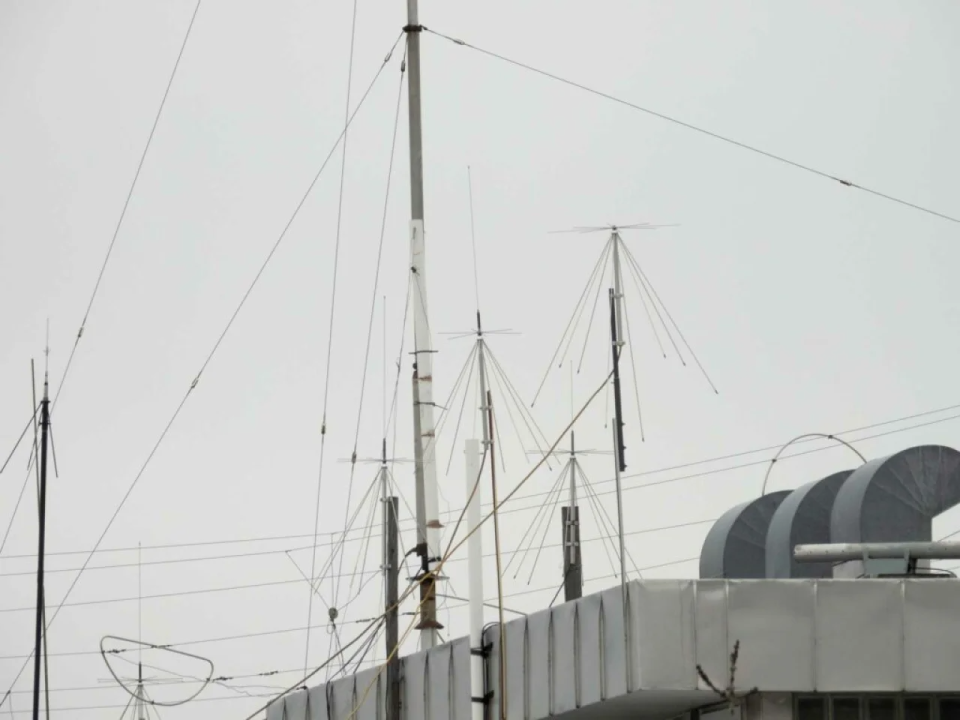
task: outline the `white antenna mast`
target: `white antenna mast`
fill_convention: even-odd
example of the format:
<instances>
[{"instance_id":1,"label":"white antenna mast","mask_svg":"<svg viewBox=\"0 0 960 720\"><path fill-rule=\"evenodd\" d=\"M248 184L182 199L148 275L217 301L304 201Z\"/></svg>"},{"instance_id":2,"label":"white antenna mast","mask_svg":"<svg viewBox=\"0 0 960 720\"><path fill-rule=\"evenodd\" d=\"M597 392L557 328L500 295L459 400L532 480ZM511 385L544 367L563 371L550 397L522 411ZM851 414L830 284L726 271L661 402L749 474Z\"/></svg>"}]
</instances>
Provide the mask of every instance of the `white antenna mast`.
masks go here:
<instances>
[{"instance_id":1,"label":"white antenna mast","mask_svg":"<svg viewBox=\"0 0 960 720\"><path fill-rule=\"evenodd\" d=\"M415 444L417 507L423 511L418 520L418 550L421 557L421 595L420 616L417 628L420 632L420 649L429 649L437 644L439 624L436 618L436 592L434 571L440 559L440 528L436 460L431 331L428 316L425 250L421 108L420 37L423 27L419 24L417 0L407 0L407 24L404 29L407 39L411 207L410 237L411 251L410 265L414 322L414 384Z\"/></svg>"}]
</instances>

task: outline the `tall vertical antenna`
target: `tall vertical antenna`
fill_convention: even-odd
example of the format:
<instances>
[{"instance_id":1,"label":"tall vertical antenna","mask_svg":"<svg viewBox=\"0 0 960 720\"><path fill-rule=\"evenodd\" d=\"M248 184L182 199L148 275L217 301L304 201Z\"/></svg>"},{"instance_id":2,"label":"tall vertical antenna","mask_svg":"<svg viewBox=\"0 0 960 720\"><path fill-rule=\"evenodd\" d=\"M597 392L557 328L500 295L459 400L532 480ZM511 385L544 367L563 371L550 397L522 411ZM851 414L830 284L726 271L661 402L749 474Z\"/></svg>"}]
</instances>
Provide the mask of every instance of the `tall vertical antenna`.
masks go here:
<instances>
[{"instance_id":1,"label":"tall vertical antenna","mask_svg":"<svg viewBox=\"0 0 960 720\"><path fill-rule=\"evenodd\" d=\"M420 35L423 29L418 20L418 0L407 0L407 24L404 28L407 40L408 76L408 93L411 205L410 239L411 247L410 267L414 309L414 358L415 412L419 421L419 429L415 434L415 456L417 463L417 504L420 508L422 499L424 544L421 548L421 606L419 623L421 649L432 648L437 642L437 631L442 627L436 620L435 568L440 559L440 529L436 461L431 331L428 316L425 252L420 59Z\"/></svg>"},{"instance_id":2,"label":"tall vertical antenna","mask_svg":"<svg viewBox=\"0 0 960 720\"><path fill-rule=\"evenodd\" d=\"M33 720L39 720L41 660L44 656L43 647L45 606L44 585L47 471L47 456L50 420L49 407L49 374L48 367L45 371L43 398L41 402L41 444L39 461L40 467L38 542L37 579L37 597L34 659ZM49 359L49 344L44 352Z\"/></svg>"},{"instance_id":3,"label":"tall vertical antenna","mask_svg":"<svg viewBox=\"0 0 960 720\"><path fill-rule=\"evenodd\" d=\"M42 621L43 625L44 677L45 709L45 716L49 718L50 707L49 698L49 664L47 622L44 601ZM31 357L31 376L32 406L34 413L32 421L34 437L33 444L33 455L34 461L38 458L40 450L39 445L39 427L36 409L38 407L36 393L35 366ZM33 462L36 471L38 510L40 506L40 469L39 462ZM47 340L47 348L49 345L49 340Z\"/></svg>"},{"instance_id":4,"label":"tall vertical antenna","mask_svg":"<svg viewBox=\"0 0 960 720\"><path fill-rule=\"evenodd\" d=\"M383 543L383 564L385 596L385 634L387 663L386 720L400 720L400 670L398 616L398 582L399 564L398 541L399 532L398 523L398 512L399 502L397 497L389 495L389 473L386 454L386 437L382 444L382 458L381 471L384 545Z\"/></svg>"},{"instance_id":5,"label":"tall vertical antenna","mask_svg":"<svg viewBox=\"0 0 960 720\"><path fill-rule=\"evenodd\" d=\"M469 597L469 635L471 654L471 678L472 720L484 720L484 711L485 705L483 629L484 622L483 601L482 535L478 528L481 523L481 481L480 445L476 439L466 439L465 445L468 551Z\"/></svg>"},{"instance_id":6,"label":"tall vertical antenna","mask_svg":"<svg viewBox=\"0 0 960 720\"><path fill-rule=\"evenodd\" d=\"M569 231L555 231L583 234L608 233L608 238L597 260L545 372L532 402L535 405L554 363L561 367L569 359L579 372L584 362L593 321L601 291L606 286L604 281L608 274L612 275L613 292L615 304L614 319L621 348L627 347L629 351L629 371L632 376L633 392L641 441L645 440L644 426L633 343L636 328L631 326L630 311L626 302L627 285L633 283L633 296L640 304L661 355L666 359L669 345L683 366L687 365L685 354L690 357L713 392L717 394L717 389L645 272L621 236L624 231L649 231L672 226L640 223L630 225L613 225L575 228ZM578 359L569 357L578 331L583 332L583 346ZM589 315L584 323L584 315Z\"/></svg>"},{"instance_id":7,"label":"tall vertical antenna","mask_svg":"<svg viewBox=\"0 0 960 720\"><path fill-rule=\"evenodd\" d=\"M611 344L615 408L615 415L613 421L613 435L616 497L617 498L620 575L622 599L625 616L627 647L632 649L632 624L628 601L628 593L626 583L626 554L623 515L623 504L621 480L621 473L626 469L623 436L622 407L619 368L620 351L622 346L618 319L616 291L611 288L609 292L611 332ZM632 691L632 651L628 650L626 658L627 682L627 689Z\"/></svg>"},{"instance_id":8,"label":"tall vertical antenna","mask_svg":"<svg viewBox=\"0 0 960 720\"><path fill-rule=\"evenodd\" d=\"M579 514L576 483L579 470L575 447L575 433L571 429L570 440L570 459L567 469L569 476L569 506L561 508L561 517L564 534L563 541L564 554L563 571L564 599L568 602L582 597L583 576L581 550Z\"/></svg>"}]
</instances>

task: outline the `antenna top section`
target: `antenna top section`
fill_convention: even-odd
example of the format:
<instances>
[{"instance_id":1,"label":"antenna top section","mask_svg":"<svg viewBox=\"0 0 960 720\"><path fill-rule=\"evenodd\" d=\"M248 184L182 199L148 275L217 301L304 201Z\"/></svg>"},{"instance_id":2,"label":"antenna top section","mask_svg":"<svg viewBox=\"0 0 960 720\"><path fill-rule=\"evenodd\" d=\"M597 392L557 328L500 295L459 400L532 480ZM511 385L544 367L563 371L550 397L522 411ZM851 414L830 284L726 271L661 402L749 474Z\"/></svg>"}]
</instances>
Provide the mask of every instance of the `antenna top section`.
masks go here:
<instances>
[{"instance_id":1,"label":"antenna top section","mask_svg":"<svg viewBox=\"0 0 960 720\"><path fill-rule=\"evenodd\" d=\"M597 226L578 226L571 229L550 231L550 234L564 234L571 233L584 234L602 232L616 233L627 230L654 230L662 228L679 226L679 224L657 224L642 222L641 223L627 224L622 225L609 223Z\"/></svg>"}]
</instances>

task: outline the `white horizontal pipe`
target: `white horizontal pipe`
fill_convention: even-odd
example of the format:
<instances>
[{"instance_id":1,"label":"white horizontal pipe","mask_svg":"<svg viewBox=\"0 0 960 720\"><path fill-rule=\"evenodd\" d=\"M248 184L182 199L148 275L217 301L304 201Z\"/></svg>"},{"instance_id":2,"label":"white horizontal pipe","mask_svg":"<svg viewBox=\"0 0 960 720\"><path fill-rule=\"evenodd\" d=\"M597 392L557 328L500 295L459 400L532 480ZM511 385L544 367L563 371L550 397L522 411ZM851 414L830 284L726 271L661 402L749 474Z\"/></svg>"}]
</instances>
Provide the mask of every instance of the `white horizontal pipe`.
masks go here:
<instances>
[{"instance_id":1,"label":"white horizontal pipe","mask_svg":"<svg viewBox=\"0 0 960 720\"><path fill-rule=\"evenodd\" d=\"M832 562L869 559L898 559L906 557L913 559L960 559L960 542L893 542L887 543L808 544L794 546L794 559L798 562Z\"/></svg>"}]
</instances>

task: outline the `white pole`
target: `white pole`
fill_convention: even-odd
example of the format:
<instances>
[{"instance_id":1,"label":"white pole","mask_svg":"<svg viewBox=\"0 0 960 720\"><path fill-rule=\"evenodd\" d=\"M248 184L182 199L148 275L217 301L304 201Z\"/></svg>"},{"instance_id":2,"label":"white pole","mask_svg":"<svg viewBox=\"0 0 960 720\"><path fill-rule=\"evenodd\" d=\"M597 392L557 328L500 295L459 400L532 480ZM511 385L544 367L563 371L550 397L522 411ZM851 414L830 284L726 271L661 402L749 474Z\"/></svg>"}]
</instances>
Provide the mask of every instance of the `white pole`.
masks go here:
<instances>
[{"instance_id":1,"label":"white pole","mask_svg":"<svg viewBox=\"0 0 960 720\"><path fill-rule=\"evenodd\" d=\"M481 524L480 443L475 439L466 439L465 444L466 467L467 527L467 532L472 532L468 540L469 601L470 625L470 648L479 650L483 644L482 634L484 619L483 575L482 570L482 537L480 531L473 532ZM484 696L484 664L482 656L471 654L471 696L479 698ZM472 720L484 720L484 704L475 702L472 705Z\"/></svg>"},{"instance_id":2,"label":"white pole","mask_svg":"<svg viewBox=\"0 0 960 720\"><path fill-rule=\"evenodd\" d=\"M425 259L423 173L422 142L420 63L420 34L423 28L419 25L417 0L407 0L408 20L407 28L408 98L410 153L411 203L410 241L411 253L410 264L418 392L417 411L420 423L420 431L415 438L423 479L423 501L427 551L427 570L433 572L440 558L440 530L436 462L431 331L428 316L427 289ZM421 629L420 649L428 649L437 644L437 627L426 626ZM432 617L434 603L430 600L430 606L425 614ZM436 592L431 582L428 593Z\"/></svg>"},{"instance_id":3,"label":"white pole","mask_svg":"<svg viewBox=\"0 0 960 720\"><path fill-rule=\"evenodd\" d=\"M614 230L612 234L613 250L613 265L615 304L615 316L618 346L624 345L624 340L622 320L622 301L623 297L622 282L622 272L620 258L620 248L621 238L618 231Z\"/></svg>"}]
</instances>

